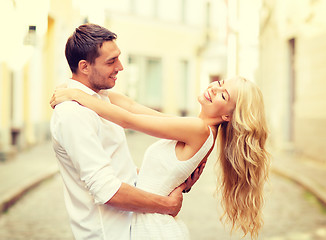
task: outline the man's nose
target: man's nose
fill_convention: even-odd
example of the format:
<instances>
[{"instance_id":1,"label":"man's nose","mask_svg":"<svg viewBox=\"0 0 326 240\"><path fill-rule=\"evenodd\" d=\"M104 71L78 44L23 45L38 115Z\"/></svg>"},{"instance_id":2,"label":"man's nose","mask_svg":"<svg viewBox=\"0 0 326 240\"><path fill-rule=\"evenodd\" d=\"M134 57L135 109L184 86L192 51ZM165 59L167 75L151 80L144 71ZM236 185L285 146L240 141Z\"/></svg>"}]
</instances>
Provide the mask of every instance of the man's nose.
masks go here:
<instances>
[{"instance_id":1,"label":"man's nose","mask_svg":"<svg viewBox=\"0 0 326 240\"><path fill-rule=\"evenodd\" d=\"M117 65L115 69L115 71L122 71L124 69L122 64L120 60L118 60Z\"/></svg>"}]
</instances>

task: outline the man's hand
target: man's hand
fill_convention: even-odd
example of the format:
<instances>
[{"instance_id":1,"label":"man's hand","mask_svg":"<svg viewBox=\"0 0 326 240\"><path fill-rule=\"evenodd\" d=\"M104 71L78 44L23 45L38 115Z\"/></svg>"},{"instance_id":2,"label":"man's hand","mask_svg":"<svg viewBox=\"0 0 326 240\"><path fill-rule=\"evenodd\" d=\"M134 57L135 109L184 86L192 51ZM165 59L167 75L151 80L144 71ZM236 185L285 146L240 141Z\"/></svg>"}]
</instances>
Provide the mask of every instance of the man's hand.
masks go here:
<instances>
[{"instance_id":1,"label":"man's hand","mask_svg":"<svg viewBox=\"0 0 326 240\"><path fill-rule=\"evenodd\" d=\"M186 186L184 190L182 191L185 193L189 192L191 189L191 188L196 182L199 178L203 171L206 164L206 162L204 162L200 164L195 170L188 178L185 182Z\"/></svg>"},{"instance_id":2,"label":"man's hand","mask_svg":"<svg viewBox=\"0 0 326 240\"><path fill-rule=\"evenodd\" d=\"M169 195L169 198L172 202L172 207L170 208L171 212L168 214L174 217L178 214L181 209L183 200L183 195L182 193L186 186L185 182L178 187L173 190Z\"/></svg>"}]
</instances>

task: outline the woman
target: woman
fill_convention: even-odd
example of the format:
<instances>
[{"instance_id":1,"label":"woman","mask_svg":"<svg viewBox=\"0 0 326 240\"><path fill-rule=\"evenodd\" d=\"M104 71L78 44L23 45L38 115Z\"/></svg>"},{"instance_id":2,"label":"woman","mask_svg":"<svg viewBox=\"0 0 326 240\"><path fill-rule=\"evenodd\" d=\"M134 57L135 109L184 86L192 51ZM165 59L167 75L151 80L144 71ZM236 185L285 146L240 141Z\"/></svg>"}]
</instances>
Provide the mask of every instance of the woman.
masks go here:
<instances>
[{"instance_id":1,"label":"woman","mask_svg":"<svg viewBox=\"0 0 326 240\"><path fill-rule=\"evenodd\" d=\"M197 117L162 117L147 115L134 114L110 103L102 101L76 89L60 89L56 90L51 100L52 107L63 101L74 100L96 112L102 117L123 127L143 132L156 137L164 138L148 148L146 152L137 183L137 187L162 195L167 195L176 187L186 180L187 178L199 164L206 161L213 147L218 133L220 141L219 161L221 168L221 179L220 186L217 190L222 193L222 205L225 211L223 216L226 222L231 224L232 230L241 228L245 236L249 232L252 238L257 238L262 224L263 187L268 175L268 154L264 147L267 137L267 130L262 95L258 87L253 83L241 77L237 77L224 81L212 82L198 99L202 109ZM132 231L132 239L188 239L187 230L179 219L166 215L134 213Z\"/></svg>"}]
</instances>

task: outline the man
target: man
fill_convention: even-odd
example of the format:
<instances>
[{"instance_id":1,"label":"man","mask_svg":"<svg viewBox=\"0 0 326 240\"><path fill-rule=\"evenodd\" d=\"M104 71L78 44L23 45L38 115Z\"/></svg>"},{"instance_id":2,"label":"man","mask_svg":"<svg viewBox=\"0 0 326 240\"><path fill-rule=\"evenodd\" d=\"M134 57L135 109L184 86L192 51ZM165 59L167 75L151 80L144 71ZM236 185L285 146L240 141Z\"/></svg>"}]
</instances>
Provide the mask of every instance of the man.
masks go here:
<instances>
[{"instance_id":1,"label":"man","mask_svg":"<svg viewBox=\"0 0 326 240\"><path fill-rule=\"evenodd\" d=\"M72 101L68 101L56 106L51 121L51 131L53 138L53 145L59 163L59 167L64 183L64 194L66 206L70 219L72 230L76 239L129 239L132 212L160 213L176 216L180 210L183 198L181 193L185 188L189 189L197 180L201 174L202 168L196 170L193 177L188 179L186 183L177 188L167 197L153 194L134 188L137 175L137 171L129 152L124 131L121 127L100 117L94 112ZM141 105L122 95L105 90L115 86L118 72L124 69L119 59L120 51L115 42L116 35L105 28L94 24L85 24L78 27L66 43L65 54L73 76L68 83L69 88L78 88L89 94L110 102L135 113L161 114Z\"/></svg>"}]
</instances>

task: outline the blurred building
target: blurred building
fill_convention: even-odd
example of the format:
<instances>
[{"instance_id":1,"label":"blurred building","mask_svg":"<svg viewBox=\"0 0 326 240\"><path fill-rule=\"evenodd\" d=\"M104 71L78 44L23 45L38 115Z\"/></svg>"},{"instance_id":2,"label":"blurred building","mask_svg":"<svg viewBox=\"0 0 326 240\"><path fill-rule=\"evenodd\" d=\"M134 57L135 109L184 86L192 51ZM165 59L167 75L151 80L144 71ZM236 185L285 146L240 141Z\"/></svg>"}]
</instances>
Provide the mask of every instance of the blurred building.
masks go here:
<instances>
[{"instance_id":1,"label":"blurred building","mask_svg":"<svg viewBox=\"0 0 326 240\"><path fill-rule=\"evenodd\" d=\"M199 109L197 97L209 82L223 78L227 75L228 13L228 0L121 0L117 1L97 0L7 0L0 3L0 21L6 23L2 29L0 65L0 159L4 159L18 150L27 148L46 140L50 139L49 124L52 110L48 104L54 87L71 76L64 54L64 47L67 39L77 26L86 22L96 23L106 27L118 35L117 43L122 52L121 60L125 70L119 73L116 89L125 93L137 101L154 108L168 113L184 115L195 114Z\"/></svg>"},{"instance_id":2,"label":"blurred building","mask_svg":"<svg viewBox=\"0 0 326 240\"><path fill-rule=\"evenodd\" d=\"M249 80L256 82L259 57L259 16L261 5L261 0L229 0L225 1L227 8L227 76L241 75Z\"/></svg>"},{"instance_id":3,"label":"blurred building","mask_svg":"<svg viewBox=\"0 0 326 240\"><path fill-rule=\"evenodd\" d=\"M44 0L40 1L36 0L12 0L8 1L1 1L0 6L0 19L2 23L2 34L0 42L0 109L1 113L0 118L0 160L6 159L18 151L32 146L50 138L49 129L49 120L51 116L52 110L49 106L49 100L53 90L58 80L69 73L64 60L64 54L63 50L67 34L70 34L74 26L80 23L80 18L79 9L73 6L72 1L56 0L57 1Z\"/></svg>"},{"instance_id":4,"label":"blurred building","mask_svg":"<svg viewBox=\"0 0 326 240\"><path fill-rule=\"evenodd\" d=\"M266 106L271 128L272 144L278 148L293 150L311 157L325 161L326 149L326 93L326 70L325 66L326 58L326 1L318 0L304 0L300 1L292 0L283 1L279 0L262 0L260 35L260 62L258 78L265 96Z\"/></svg>"}]
</instances>

